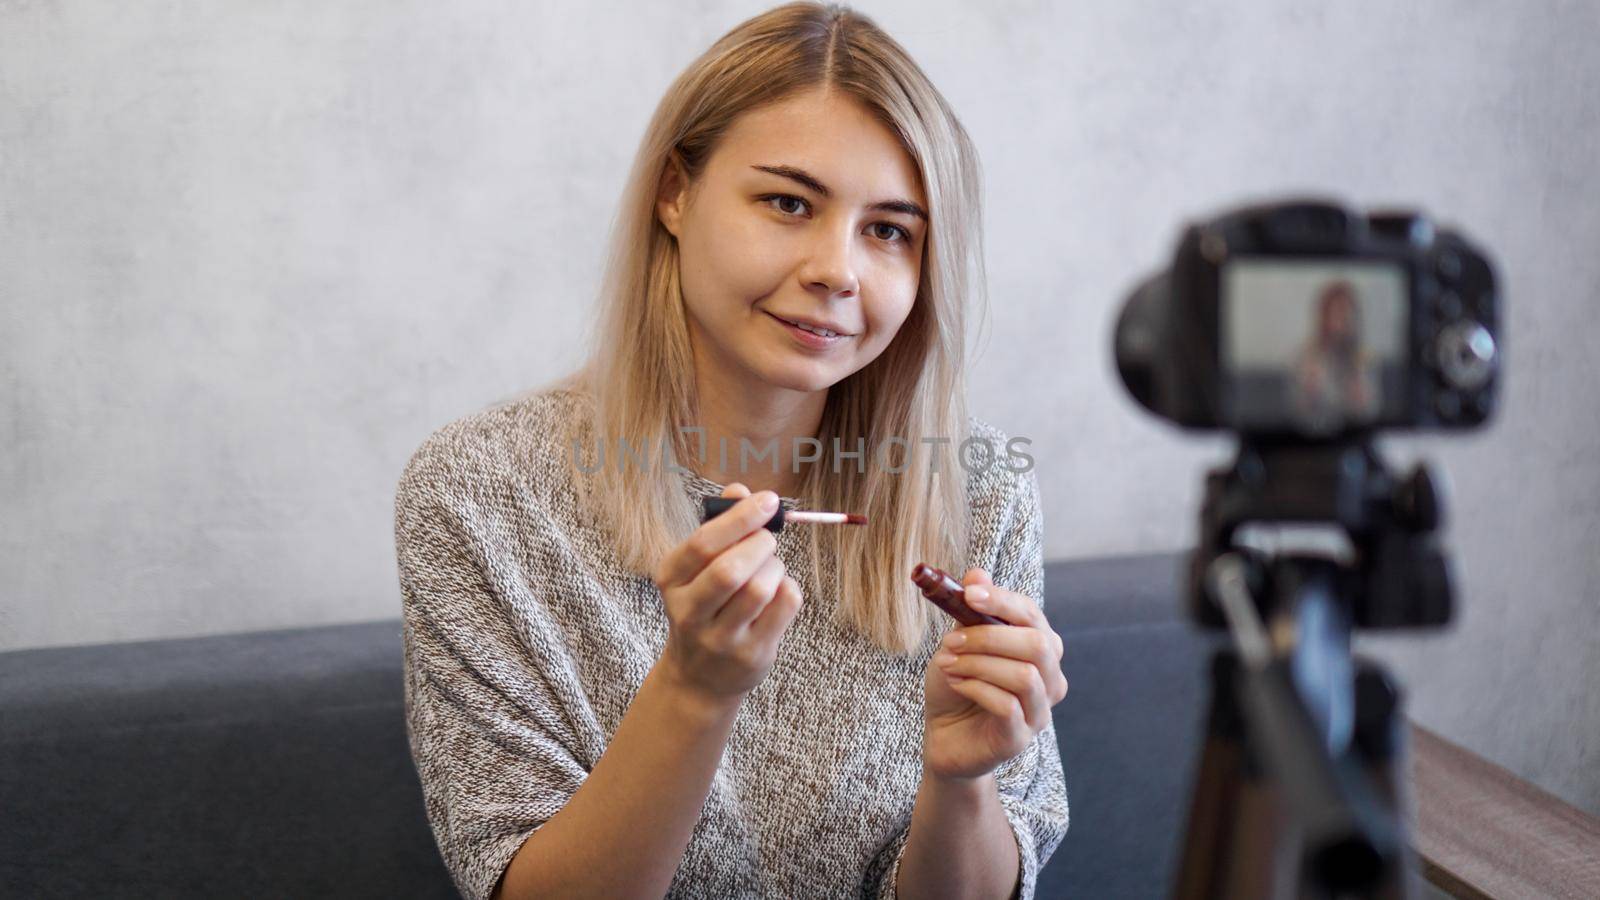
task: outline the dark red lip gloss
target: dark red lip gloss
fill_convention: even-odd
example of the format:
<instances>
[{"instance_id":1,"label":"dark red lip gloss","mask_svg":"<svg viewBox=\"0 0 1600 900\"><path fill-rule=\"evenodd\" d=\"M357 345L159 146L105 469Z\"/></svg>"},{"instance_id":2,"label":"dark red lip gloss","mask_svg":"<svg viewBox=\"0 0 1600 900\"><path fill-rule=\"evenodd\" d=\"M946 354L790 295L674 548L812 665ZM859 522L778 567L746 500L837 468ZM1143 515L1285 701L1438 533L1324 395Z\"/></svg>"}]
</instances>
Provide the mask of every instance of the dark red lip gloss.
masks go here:
<instances>
[{"instance_id":1,"label":"dark red lip gloss","mask_svg":"<svg viewBox=\"0 0 1600 900\"><path fill-rule=\"evenodd\" d=\"M922 591L925 597L965 626L985 624L1006 625L1010 624L1002 619L981 613L971 608L964 600L964 587L947 573L926 563L920 563L911 571L911 579Z\"/></svg>"}]
</instances>

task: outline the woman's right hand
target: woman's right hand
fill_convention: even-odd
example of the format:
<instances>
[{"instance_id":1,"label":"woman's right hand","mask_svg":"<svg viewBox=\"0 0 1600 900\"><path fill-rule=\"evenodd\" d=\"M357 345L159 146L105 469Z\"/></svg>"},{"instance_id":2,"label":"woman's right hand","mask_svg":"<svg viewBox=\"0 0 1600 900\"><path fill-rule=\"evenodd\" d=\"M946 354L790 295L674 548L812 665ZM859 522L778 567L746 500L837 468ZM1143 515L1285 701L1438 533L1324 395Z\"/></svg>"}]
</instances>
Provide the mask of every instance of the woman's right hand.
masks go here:
<instances>
[{"instance_id":1,"label":"woman's right hand","mask_svg":"<svg viewBox=\"0 0 1600 900\"><path fill-rule=\"evenodd\" d=\"M736 704L763 679L776 658L778 644L802 604L802 593L776 556L776 535L764 527L777 509L778 497L768 490L752 495L742 483L726 486L721 496L743 499L727 511L700 525L685 541L664 556L653 577L664 599L670 630L662 658L675 680L703 699L720 704Z\"/></svg>"}]
</instances>

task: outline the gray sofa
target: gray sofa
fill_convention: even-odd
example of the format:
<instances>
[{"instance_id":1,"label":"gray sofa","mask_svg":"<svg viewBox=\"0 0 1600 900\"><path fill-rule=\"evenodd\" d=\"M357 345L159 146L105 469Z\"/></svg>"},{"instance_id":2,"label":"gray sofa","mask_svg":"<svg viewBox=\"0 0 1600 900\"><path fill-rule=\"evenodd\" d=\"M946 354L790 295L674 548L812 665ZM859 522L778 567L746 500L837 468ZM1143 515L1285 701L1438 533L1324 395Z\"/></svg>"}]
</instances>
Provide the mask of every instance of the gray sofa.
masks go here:
<instances>
[{"instance_id":1,"label":"gray sofa","mask_svg":"<svg viewBox=\"0 0 1600 900\"><path fill-rule=\"evenodd\" d=\"M11 897L456 897L429 831L403 728L400 621L392 621L181 640L16 651L0 655L0 895ZM1041 876L1039 897L1138 898L1164 896L1176 859L1204 712L1206 659L1213 640L1183 619L1178 591L1180 556L1162 555L1055 562L1046 567L1047 611L1065 641L1070 695L1054 710L1072 811L1070 831Z\"/></svg>"}]
</instances>

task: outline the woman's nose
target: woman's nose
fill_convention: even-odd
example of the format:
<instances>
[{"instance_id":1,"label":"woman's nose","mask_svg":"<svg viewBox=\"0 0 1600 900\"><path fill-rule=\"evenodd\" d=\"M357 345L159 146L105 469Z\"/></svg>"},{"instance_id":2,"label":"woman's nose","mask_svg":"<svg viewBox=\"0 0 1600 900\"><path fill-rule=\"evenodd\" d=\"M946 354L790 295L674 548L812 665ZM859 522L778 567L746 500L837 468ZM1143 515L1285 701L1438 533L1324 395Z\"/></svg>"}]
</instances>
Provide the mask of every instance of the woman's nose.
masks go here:
<instances>
[{"instance_id":1,"label":"woman's nose","mask_svg":"<svg viewBox=\"0 0 1600 900\"><path fill-rule=\"evenodd\" d=\"M853 226L845 226L816 229L817 237L811 248L811 254L802 277L808 288L823 288L829 297L840 294L856 295L859 291L859 279L854 258L855 249Z\"/></svg>"}]
</instances>

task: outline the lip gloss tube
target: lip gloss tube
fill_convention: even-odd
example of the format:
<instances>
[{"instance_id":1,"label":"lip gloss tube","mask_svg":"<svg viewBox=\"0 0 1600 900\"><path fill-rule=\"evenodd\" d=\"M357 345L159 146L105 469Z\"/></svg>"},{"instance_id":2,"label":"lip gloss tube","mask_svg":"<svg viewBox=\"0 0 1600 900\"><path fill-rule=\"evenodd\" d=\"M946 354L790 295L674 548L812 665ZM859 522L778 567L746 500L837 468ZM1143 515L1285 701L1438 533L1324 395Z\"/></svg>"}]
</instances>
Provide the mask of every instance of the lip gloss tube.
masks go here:
<instances>
[{"instance_id":1,"label":"lip gloss tube","mask_svg":"<svg viewBox=\"0 0 1600 900\"><path fill-rule=\"evenodd\" d=\"M1005 620L976 611L965 602L963 585L944 571L925 563L918 563L911 573L911 579L922 591L924 596L964 626L986 624L1009 625Z\"/></svg>"},{"instance_id":2,"label":"lip gloss tube","mask_svg":"<svg viewBox=\"0 0 1600 900\"><path fill-rule=\"evenodd\" d=\"M764 527L775 533L781 531L785 524L805 523L810 524L840 524L865 525L868 518L864 515L818 511L788 510L780 506ZM742 498L705 497L702 502L702 522L706 522L736 505Z\"/></svg>"}]
</instances>

